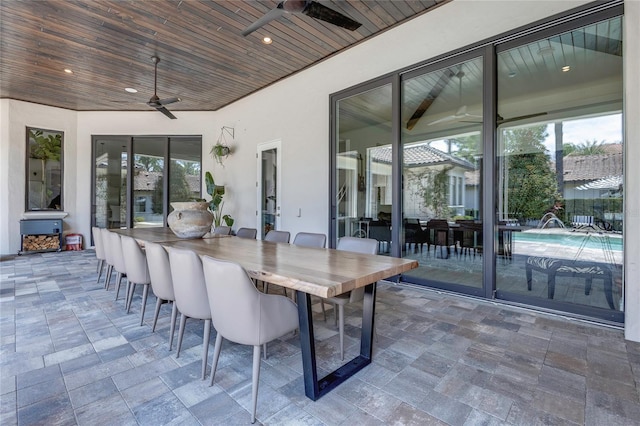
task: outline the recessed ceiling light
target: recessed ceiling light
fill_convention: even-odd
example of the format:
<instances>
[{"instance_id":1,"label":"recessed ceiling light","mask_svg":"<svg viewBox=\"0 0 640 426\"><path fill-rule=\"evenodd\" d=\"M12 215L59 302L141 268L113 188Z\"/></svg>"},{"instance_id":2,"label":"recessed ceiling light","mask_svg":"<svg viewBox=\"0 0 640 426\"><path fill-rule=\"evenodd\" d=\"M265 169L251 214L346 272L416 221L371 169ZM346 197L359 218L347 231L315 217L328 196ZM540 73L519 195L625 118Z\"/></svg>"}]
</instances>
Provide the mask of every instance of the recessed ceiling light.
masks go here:
<instances>
[{"instance_id":1,"label":"recessed ceiling light","mask_svg":"<svg viewBox=\"0 0 640 426\"><path fill-rule=\"evenodd\" d=\"M569 72L571 69L571 67L567 65L568 66L564 66L561 68L562 72Z\"/></svg>"},{"instance_id":2,"label":"recessed ceiling light","mask_svg":"<svg viewBox=\"0 0 640 426\"><path fill-rule=\"evenodd\" d=\"M73 71L71 69L67 68L66 69L65 67L64 72L68 74L73 74Z\"/></svg>"},{"instance_id":3,"label":"recessed ceiling light","mask_svg":"<svg viewBox=\"0 0 640 426\"><path fill-rule=\"evenodd\" d=\"M272 43L273 41L270 37L266 36L262 39L262 41L263 43L268 45Z\"/></svg>"},{"instance_id":4,"label":"recessed ceiling light","mask_svg":"<svg viewBox=\"0 0 640 426\"><path fill-rule=\"evenodd\" d=\"M133 93L137 93L138 91L134 88L133 88L128 87L124 89L126 92Z\"/></svg>"},{"instance_id":5,"label":"recessed ceiling light","mask_svg":"<svg viewBox=\"0 0 640 426\"><path fill-rule=\"evenodd\" d=\"M518 73L514 71L510 71L508 74L508 77L511 78L515 77L517 74Z\"/></svg>"}]
</instances>

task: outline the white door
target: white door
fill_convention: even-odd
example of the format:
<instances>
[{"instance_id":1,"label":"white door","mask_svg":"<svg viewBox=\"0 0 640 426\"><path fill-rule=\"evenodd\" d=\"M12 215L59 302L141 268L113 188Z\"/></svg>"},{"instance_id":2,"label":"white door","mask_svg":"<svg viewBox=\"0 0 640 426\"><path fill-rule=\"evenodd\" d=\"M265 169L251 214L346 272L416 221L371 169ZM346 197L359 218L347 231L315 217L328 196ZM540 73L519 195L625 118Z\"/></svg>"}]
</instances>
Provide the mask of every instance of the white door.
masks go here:
<instances>
[{"instance_id":1,"label":"white door","mask_svg":"<svg viewBox=\"0 0 640 426\"><path fill-rule=\"evenodd\" d=\"M281 154L281 140L277 140L257 145L257 174L258 178L257 187L257 207L258 205L257 218L258 238L262 239L270 229L281 229L281 219L280 192L281 180L280 176Z\"/></svg>"}]
</instances>

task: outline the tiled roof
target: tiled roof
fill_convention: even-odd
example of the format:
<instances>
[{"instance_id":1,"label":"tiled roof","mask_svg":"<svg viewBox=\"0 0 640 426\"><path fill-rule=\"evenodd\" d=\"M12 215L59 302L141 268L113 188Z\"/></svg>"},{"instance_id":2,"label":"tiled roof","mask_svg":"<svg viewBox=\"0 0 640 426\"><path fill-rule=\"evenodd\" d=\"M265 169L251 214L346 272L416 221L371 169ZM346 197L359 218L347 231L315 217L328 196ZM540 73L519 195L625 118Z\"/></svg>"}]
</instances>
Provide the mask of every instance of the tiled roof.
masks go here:
<instances>
[{"instance_id":1,"label":"tiled roof","mask_svg":"<svg viewBox=\"0 0 640 426\"><path fill-rule=\"evenodd\" d=\"M415 145L404 148L404 167L413 167L426 165L449 164L456 165L467 169L474 170L473 164L465 160L448 154L425 144ZM387 146L377 147L372 149L372 156L375 161L391 164L391 146Z\"/></svg>"},{"instance_id":2,"label":"tiled roof","mask_svg":"<svg viewBox=\"0 0 640 426\"><path fill-rule=\"evenodd\" d=\"M622 176L623 172L623 157L621 144L608 144L602 146L606 153L595 155L568 155L563 158L564 180L566 182L591 181L611 176Z\"/></svg>"},{"instance_id":3,"label":"tiled roof","mask_svg":"<svg viewBox=\"0 0 640 426\"><path fill-rule=\"evenodd\" d=\"M158 179L163 173L161 172L156 172L142 171L134 176L134 191L153 191ZM200 178L196 175L186 175L185 178L191 192L200 192Z\"/></svg>"}]
</instances>

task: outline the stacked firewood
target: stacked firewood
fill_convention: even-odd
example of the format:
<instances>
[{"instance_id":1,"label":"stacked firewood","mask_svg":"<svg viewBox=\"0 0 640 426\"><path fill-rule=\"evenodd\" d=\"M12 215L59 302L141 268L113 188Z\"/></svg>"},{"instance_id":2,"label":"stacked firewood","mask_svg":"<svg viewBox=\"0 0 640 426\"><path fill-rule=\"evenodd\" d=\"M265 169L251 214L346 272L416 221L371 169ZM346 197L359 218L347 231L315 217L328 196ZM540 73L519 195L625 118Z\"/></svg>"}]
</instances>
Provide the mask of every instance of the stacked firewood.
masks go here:
<instances>
[{"instance_id":1,"label":"stacked firewood","mask_svg":"<svg viewBox=\"0 0 640 426\"><path fill-rule=\"evenodd\" d=\"M52 235L24 235L22 243L22 251L35 251L55 249L60 249L60 242L59 235L54 234Z\"/></svg>"}]
</instances>

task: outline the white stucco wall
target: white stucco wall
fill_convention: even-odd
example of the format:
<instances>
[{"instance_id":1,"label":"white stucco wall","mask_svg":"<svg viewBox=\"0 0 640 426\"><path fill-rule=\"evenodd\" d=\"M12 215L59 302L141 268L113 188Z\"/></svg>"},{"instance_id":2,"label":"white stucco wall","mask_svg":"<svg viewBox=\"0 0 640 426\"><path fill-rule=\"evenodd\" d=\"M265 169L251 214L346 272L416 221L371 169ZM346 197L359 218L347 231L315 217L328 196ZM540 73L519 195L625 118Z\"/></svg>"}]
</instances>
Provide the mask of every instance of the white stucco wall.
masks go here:
<instances>
[{"instance_id":1,"label":"white stucco wall","mask_svg":"<svg viewBox=\"0 0 640 426\"><path fill-rule=\"evenodd\" d=\"M64 172L63 179L63 202L65 210L70 214L64 219L65 229L80 229L78 224L77 193L78 168L77 153L77 113L74 111L28 103L3 99L0 103L2 109L0 127L0 155L1 200L0 217L0 254L16 253L20 248L20 233L19 221L25 211L25 196L26 182L25 178L26 158L26 126L62 131L64 132L63 151Z\"/></svg>"},{"instance_id":2,"label":"white stucco wall","mask_svg":"<svg viewBox=\"0 0 640 426\"><path fill-rule=\"evenodd\" d=\"M508 1L455 0L308 69L215 112L176 112L177 120L170 120L156 112L74 112L16 101L0 100L0 254L15 253L19 247L19 222L24 208L25 126L38 126L65 131L65 208L70 214L66 222L71 231L83 233L86 241L90 234L91 134L203 134L203 170L212 170L217 182L228 186L225 210L236 218L236 226L256 226L256 148L259 143L276 140L282 140L282 227L294 234L300 231L327 232L328 212L329 95L357 84L586 3L582 1ZM625 5L625 106L628 117L640 117L640 85L637 72L640 67L640 1L627 1ZM640 239L626 237L626 333L628 339L640 341ZM235 128L234 154L226 160L224 168L214 163L208 152L223 125ZM627 189L625 193L626 208L625 235L640 235L640 192ZM627 119L625 125L627 158L640 158L640 122ZM626 167L626 188L640 188L640 172L638 168Z\"/></svg>"}]
</instances>

